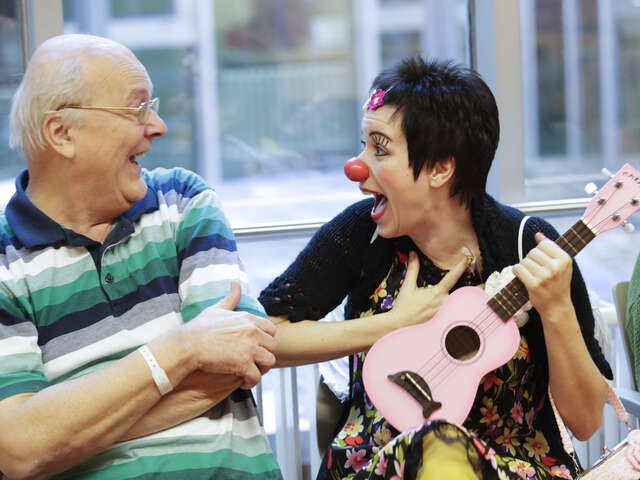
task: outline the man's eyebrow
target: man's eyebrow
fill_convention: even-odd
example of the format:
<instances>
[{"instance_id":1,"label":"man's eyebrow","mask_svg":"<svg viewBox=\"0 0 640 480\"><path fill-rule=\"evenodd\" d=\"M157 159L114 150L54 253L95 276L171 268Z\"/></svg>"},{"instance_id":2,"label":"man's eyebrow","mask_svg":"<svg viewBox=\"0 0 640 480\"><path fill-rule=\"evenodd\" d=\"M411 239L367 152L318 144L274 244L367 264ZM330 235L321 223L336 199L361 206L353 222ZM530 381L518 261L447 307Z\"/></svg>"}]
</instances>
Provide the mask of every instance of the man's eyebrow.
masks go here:
<instances>
[{"instance_id":1,"label":"man's eyebrow","mask_svg":"<svg viewBox=\"0 0 640 480\"><path fill-rule=\"evenodd\" d=\"M147 96L148 96L148 90L143 88L136 88L132 90L131 90L128 95L126 99L127 102L131 101L138 98L143 98Z\"/></svg>"}]
</instances>

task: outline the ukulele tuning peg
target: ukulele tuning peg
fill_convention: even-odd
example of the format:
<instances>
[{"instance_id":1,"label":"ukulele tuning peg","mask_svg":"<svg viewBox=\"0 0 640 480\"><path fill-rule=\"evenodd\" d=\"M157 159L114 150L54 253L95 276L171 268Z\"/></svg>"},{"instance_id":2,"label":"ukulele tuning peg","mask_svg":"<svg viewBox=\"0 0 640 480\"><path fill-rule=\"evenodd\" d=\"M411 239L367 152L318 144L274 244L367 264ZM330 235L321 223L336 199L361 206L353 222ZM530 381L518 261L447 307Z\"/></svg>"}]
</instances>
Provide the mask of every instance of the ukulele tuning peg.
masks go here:
<instances>
[{"instance_id":1,"label":"ukulele tuning peg","mask_svg":"<svg viewBox=\"0 0 640 480\"><path fill-rule=\"evenodd\" d=\"M602 173L610 178L612 178L615 176L606 168L602 168L601 171Z\"/></svg>"},{"instance_id":2,"label":"ukulele tuning peg","mask_svg":"<svg viewBox=\"0 0 640 480\"><path fill-rule=\"evenodd\" d=\"M585 193L589 194L590 195L594 195L597 191L598 190L597 187L594 182L590 182L586 184L584 188Z\"/></svg>"},{"instance_id":3,"label":"ukulele tuning peg","mask_svg":"<svg viewBox=\"0 0 640 480\"><path fill-rule=\"evenodd\" d=\"M623 223L622 221L623 230L628 234L632 233L635 229L635 227L632 223L624 221Z\"/></svg>"}]
</instances>

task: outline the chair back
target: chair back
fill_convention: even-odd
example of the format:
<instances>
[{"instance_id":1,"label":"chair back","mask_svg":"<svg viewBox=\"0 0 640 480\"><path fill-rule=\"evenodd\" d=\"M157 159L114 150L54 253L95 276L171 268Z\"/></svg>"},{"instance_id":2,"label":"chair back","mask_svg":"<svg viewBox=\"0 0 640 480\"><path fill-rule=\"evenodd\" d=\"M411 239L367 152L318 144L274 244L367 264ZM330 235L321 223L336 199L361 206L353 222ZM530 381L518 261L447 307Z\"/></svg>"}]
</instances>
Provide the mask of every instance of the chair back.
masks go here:
<instances>
[{"instance_id":1,"label":"chair back","mask_svg":"<svg viewBox=\"0 0 640 480\"><path fill-rule=\"evenodd\" d=\"M635 383L634 360L633 353L626 329L627 295L628 297L629 281L625 281L615 284L613 290L613 296L615 301L615 305L617 313L618 323L620 329L620 333L623 339L623 343L626 357L628 361L631 370L634 388L637 390L637 386Z\"/></svg>"}]
</instances>

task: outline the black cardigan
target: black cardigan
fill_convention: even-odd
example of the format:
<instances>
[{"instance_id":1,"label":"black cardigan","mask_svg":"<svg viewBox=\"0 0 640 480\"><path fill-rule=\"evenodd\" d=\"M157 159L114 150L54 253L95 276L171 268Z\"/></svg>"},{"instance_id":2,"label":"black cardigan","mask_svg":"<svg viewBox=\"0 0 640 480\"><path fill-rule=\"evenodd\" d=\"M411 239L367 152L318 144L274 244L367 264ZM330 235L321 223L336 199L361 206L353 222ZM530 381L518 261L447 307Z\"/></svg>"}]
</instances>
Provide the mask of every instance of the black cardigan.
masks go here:
<instances>
[{"instance_id":1,"label":"black cardigan","mask_svg":"<svg viewBox=\"0 0 640 480\"><path fill-rule=\"evenodd\" d=\"M335 308L348 295L348 299L344 316L348 319L356 317L364 309L368 299L387 273L397 251L418 250L408 237L388 239L378 237L372 244L370 241L376 226L370 216L373 199L366 199L350 206L318 230L293 263L261 292L259 299L270 316L286 315L293 322L304 320L318 320ZM490 273L518 262L518 228L524 215L521 211L498 202L488 195L472 204L472 220L481 251L484 282ZM571 288L571 297L588 351L601 372L610 380L614 377L594 335L594 319L585 284L577 266L574 261ZM520 331L526 338L536 361L545 366L545 373L548 377L546 349L539 314L532 308L529 321ZM536 246L534 235L539 231L554 240L560 235L549 223L539 217L531 217L526 224L523 237L523 255ZM426 283L437 283L437 279Z\"/></svg>"}]
</instances>

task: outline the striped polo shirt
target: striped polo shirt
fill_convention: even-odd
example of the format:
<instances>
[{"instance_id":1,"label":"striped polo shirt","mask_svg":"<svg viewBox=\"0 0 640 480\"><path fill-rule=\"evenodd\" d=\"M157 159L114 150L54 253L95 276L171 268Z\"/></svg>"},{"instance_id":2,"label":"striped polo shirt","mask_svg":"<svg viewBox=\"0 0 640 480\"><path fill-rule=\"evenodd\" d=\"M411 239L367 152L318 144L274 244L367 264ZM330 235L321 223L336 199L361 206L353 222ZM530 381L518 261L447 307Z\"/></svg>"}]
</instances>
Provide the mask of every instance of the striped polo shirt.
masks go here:
<instances>
[{"instance_id":1,"label":"striped polo shirt","mask_svg":"<svg viewBox=\"0 0 640 480\"><path fill-rule=\"evenodd\" d=\"M29 172L24 172L16 179L16 191L0 221L0 399L23 392L34 392L105 367L170 329L195 317L200 312L226 295L232 279L242 284L243 295L237 309L264 317L264 310L255 299L247 295L248 281L238 256L233 233L221 209L216 193L198 176L184 169L143 170L142 175L148 186L146 196L115 221L104 243L99 243L65 228L48 217L31 202L25 193ZM175 427L142 438L116 444L84 463L54 478L122 479L281 479L280 472L261 425L250 392L239 390L205 414Z\"/></svg>"}]
</instances>

